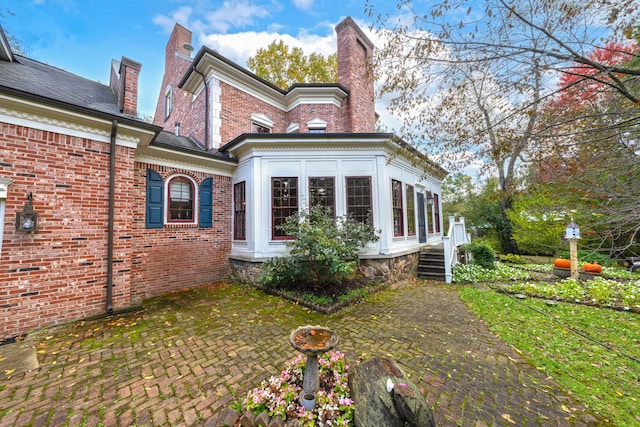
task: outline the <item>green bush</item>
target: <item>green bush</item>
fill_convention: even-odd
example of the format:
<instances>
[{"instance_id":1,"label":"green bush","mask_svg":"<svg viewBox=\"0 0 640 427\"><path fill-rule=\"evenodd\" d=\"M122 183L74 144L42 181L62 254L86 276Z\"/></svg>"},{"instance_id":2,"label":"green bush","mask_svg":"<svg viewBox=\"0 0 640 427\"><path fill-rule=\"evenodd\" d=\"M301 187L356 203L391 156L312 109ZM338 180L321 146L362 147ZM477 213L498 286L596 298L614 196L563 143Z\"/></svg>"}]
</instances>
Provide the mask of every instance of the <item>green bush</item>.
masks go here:
<instances>
[{"instance_id":1,"label":"green bush","mask_svg":"<svg viewBox=\"0 0 640 427\"><path fill-rule=\"evenodd\" d=\"M266 287L285 287L292 284L297 281L301 274L298 264L293 259L285 257L277 257L265 261L262 265L262 273L259 280L262 285Z\"/></svg>"},{"instance_id":2,"label":"green bush","mask_svg":"<svg viewBox=\"0 0 640 427\"><path fill-rule=\"evenodd\" d=\"M464 245L463 250L471 251L472 257L472 263L486 269L494 269L495 267L496 254L492 248L488 244L481 242L475 241Z\"/></svg>"},{"instance_id":3,"label":"green bush","mask_svg":"<svg viewBox=\"0 0 640 427\"><path fill-rule=\"evenodd\" d=\"M363 224L345 216L335 218L323 207L313 207L307 212L299 212L287 218L284 224L278 227L287 235L295 238L284 243L289 247L288 257L275 259L264 263L261 283L266 286L288 285L297 281L321 286L339 283L355 274L360 249L369 243L377 241L378 237L373 227L368 223Z\"/></svg>"},{"instance_id":4,"label":"green bush","mask_svg":"<svg viewBox=\"0 0 640 427\"><path fill-rule=\"evenodd\" d=\"M505 255L501 255L500 257L501 261L508 263L515 264L525 264L526 260L522 257L520 255L514 254L507 254Z\"/></svg>"}]
</instances>

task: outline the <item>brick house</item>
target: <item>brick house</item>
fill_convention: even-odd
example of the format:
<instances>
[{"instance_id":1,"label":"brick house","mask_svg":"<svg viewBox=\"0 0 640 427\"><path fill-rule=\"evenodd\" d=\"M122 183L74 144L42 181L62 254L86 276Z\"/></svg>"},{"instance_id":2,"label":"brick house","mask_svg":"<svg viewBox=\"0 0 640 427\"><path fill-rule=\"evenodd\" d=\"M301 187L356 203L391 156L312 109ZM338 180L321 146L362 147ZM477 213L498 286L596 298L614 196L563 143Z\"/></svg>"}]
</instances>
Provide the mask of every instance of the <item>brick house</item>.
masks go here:
<instances>
[{"instance_id":1,"label":"brick house","mask_svg":"<svg viewBox=\"0 0 640 427\"><path fill-rule=\"evenodd\" d=\"M165 69L153 125L137 118L137 84L141 64L126 58L112 61L109 87L13 53L0 30L0 321L0 338L24 333L32 329L135 306L145 298L180 288L214 282L233 274L245 281L255 280L262 261L285 252L285 238L275 226L294 211L319 203L331 207L338 216L348 212L362 219L370 212L381 239L362 251L362 274L390 280L405 276L417 263L417 252L425 245L441 242L440 181L447 172L423 157L417 166L407 144L391 134L377 133L373 97L373 83L364 70L373 49L372 43L349 17L337 26L339 82L322 84L296 84L284 91L258 77L205 46L192 57L191 32L177 24L166 46ZM29 222L32 210L37 212L37 221Z\"/></svg>"}]
</instances>

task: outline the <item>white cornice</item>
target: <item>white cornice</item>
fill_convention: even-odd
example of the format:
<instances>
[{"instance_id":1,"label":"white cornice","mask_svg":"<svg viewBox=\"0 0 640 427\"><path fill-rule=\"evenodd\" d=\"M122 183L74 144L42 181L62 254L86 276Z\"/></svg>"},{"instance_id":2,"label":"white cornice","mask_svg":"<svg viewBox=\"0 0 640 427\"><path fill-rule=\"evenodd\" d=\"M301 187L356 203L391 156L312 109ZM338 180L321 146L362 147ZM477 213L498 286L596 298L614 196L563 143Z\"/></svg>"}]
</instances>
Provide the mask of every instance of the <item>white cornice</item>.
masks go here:
<instances>
[{"instance_id":1,"label":"white cornice","mask_svg":"<svg viewBox=\"0 0 640 427\"><path fill-rule=\"evenodd\" d=\"M288 111L300 105L307 104L331 104L340 107L342 102L348 94L339 87L332 86L304 87L296 87L286 94L286 110Z\"/></svg>"},{"instance_id":2,"label":"white cornice","mask_svg":"<svg viewBox=\"0 0 640 427\"><path fill-rule=\"evenodd\" d=\"M11 124L103 142L110 143L112 121L100 118L18 98L7 96L0 93L0 120ZM116 142L119 145L135 149L140 143L147 144L153 139L155 132L133 126L119 124Z\"/></svg>"},{"instance_id":3,"label":"white cornice","mask_svg":"<svg viewBox=\"0 0 640 427\"><path fill-rule=\"evenodd\" d=\"M348 94L340 87L331 85L311 86L296 86L285 94L271 86L259 80L216 56L206 53L196 65L198 71L206 76L207 80L215 78L244 92L266 103L286 112L302 104L331 104L339 107ZM181 89L197 94L204 85L202 78L198 73L192 72Z\"/></svg>"}]
</instances>

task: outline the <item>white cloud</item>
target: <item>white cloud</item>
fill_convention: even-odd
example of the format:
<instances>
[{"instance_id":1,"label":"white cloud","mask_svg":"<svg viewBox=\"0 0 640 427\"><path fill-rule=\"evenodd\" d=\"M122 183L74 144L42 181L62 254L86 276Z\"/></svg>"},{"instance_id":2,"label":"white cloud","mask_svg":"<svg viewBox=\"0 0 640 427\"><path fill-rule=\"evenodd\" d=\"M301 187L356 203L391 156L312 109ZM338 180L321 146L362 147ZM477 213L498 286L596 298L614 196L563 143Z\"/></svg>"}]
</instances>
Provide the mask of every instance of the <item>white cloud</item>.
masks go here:
<instances>
[{"instance_id":1,"label":"white cloud","mask_svg":"<svg viewBox=\"0 0 640 427\"><path fill-rule=\"evenodd\" d=\"M166 15L158 15L154 17L153 22L158 25L167 33L171 32L175 23L177 23L191 30L195 33L226 33L233 29L241 28L245 28L254 24L256 19L263 19L269 16L271 12L269 8L252 3L248 0L223 2L221 6L214 10L195 10L189 6L181 7Z\"/></svg>"},{"instance_id":2,"label":"white cloud","mask_svg":"<svg viewBox=\"0 0 640 427\"><path fill-rule=\"evenodd\" d=\"M242 28L254 24L254 18L266 18L269 14L269 10L265 7L252 4L247 1L225 1L221 8L206 14L206 21L207 27L215 31L226 33L231 28Z\"/></svg>"},{"instance_id":3,"label":"white cloud","mask_svg":"<svg viewBox=\"0 0 640 427\"><path fill-rule=\"evenodd\" d=\"M168 16L164 15L156 15L153 19L153 23L161 27L165 33L171 33L176 23L177 23L188 28L190 17L194 10L190 7L186 6L177 9Z\"/></svg>"},{"instance_id":4,"label":"white cloud","mask_svg":"<svg viewBox=\"0 0 640 427\"><path fill-rule=\"evenodd\" d=\"M222 55L242 66L246 66L247 60L256 53L258 49L265 48L275 40L282 40L289 46L302 48L305 53L317 52L326 55L334 53L336 49L336 41L335 34L323 36L307 34L303 34L299 36L294 36L277 32L267 32L269 31L255 32L250 31L230 34L202 34L198 39L201 44L217 51Z\"/></svg>"},{"instance_id":5,"label":"white cloud","mask_svg":"<svg viewBox=\"0 0 640 427\"><path fill-rule=\"evenodd\" d=\"M293 3L296 8L307 11L308 10L310 10L313 6L314 0L292 0Z\"/></svg>"}]
</instances>

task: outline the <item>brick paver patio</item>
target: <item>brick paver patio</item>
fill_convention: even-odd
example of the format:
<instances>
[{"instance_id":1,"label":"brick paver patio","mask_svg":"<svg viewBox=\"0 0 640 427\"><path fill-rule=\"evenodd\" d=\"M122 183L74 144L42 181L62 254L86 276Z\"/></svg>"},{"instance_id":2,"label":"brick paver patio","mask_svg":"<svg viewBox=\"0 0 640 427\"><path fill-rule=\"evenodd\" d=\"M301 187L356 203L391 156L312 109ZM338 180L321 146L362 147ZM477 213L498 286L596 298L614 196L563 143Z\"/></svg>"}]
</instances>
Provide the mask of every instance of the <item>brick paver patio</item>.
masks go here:
<instances>
[{"instance_id":1,"label":"brick paver patio","mask_svg":"<svg viewBox=\"0 0 640 427\"><path fill-rule=\"evenodd\" d=\"M551 379L526 362L514 351L491 334L483 323L472 316L450 286L420 281L410 281L369 298L366 302L326 316L244 286L230 285L179 292L147 302L143 311L123 316L77 323L31 333L41 367L31 372L3 377L0 389L0 426L35 426L80 425L128 426L203 425L217 410L239 398L263 379L282 370L285 363L297 355L288 342L288 335L295 327L306 324L320 324L336 329L341 339L340 349L346 353L351 364L373 357L389 357L397 361L426 396L439 426L543 425L547 426L598 425L598 419L589 414Z\"/></svg>"}]
</instances>

